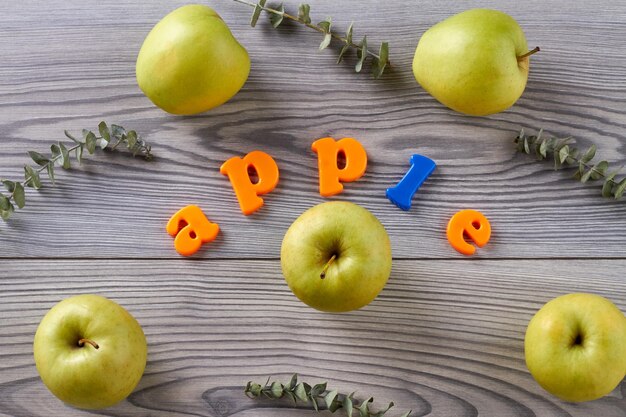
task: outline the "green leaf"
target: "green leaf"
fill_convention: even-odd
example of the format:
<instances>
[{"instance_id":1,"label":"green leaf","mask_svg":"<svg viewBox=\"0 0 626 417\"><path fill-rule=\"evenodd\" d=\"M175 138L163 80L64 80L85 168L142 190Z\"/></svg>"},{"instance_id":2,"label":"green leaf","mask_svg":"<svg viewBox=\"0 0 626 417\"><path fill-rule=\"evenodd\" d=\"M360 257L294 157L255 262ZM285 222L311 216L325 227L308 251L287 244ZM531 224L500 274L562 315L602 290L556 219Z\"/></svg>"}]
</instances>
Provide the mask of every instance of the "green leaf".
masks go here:
<instances>
[{"instance_id":1,"label":"green leaf","mask_svg":"<svg viewBox=\"0 0 626 417\"><path fill-rule=\"evenodd\" d=\"M307 4L300 4L298 11L298 20L306 24L310 24L311 23L311 19L309 15L310 11L310 6Z\"/></svg>"},{"instance_id":2,"label":"green leaf","mask_svg":"<svg viewBox=\"0 0 626 417\"><path fill-rule=\"evenodd\" d=\"M259 0L259 1L255 6L250 22L251 27L255 27L260 15L263 10L264 5L265 7L266 0ZM114 133L113 136L117 136Z\"/></svg>"},{"instance_id":3,"label":"green leaf","mask_svg":"<svg viewBox=\"0 0 626 417\"><path fill-rule=\"evenodd\" d=\"M283 388L284 388L282 384L276 381L272 383L271 388L271 392L275 399L276 398L281 398L283 395Z\"/></svg>"},{"instance_id":4,"label":"green leaf","mask_svg":"<svg viewBox=\"0 0 626 417\"><path fill-rule=\"evenodd\" d=\"M63 169L68 169L71 167L71 163L68 149L66 147L63 143L59 142L59 146L61 153L61 154L63 161L62 165Z\"/></svg>"},{"instance_id":5,"label":"green leaf","mask_svg":"<svg viewBox=\"0 0 626 417\"><path fill-rule=\"evenodd\" d=\"M25 205L25 191L23 186L20 182L15 184L15 189L13 193L13 198L16 204L20 209L24 207Z\"/></svg>"},{"instance_id":6,"label":"green leaf","mask_svg":"<svg viewBox=\"0 0 626 417\"><path fill-rule=\"evenodd\" d=\"M581 176L580 181L580 182L585 183L590 179L594 171L593 172L593 167L592 167L589 169Z\"/></svg>"},{"instance_id":7,"label":"green leaf","mask_svg":"<svg viewBox=\"0 0 626 417\"><path fill-rule=\"evenodd\" d=\"M338 58L336 63L338 64L342 62L344 56L350 49L350 44L345 44L340 51Z\"/></svg>"},{"instance_id":8,"label":"green leaf","mask_svg":"<svg viewBox=\"0 0 626 417\"><path fill-rule=\"evenodd\" d=\"M325 381L324 383L320 383L315 385L311 390L311 396L316 397L323 393L326 390L327 384Z\"/></svg>"},{"instance_id":9,"label":"green leaf","mask_svg":"<svg viewBox=\"0 0 626 417\"><path fill-rule=\"evenodd\" d=\"M602 196L606 198L613 196L612 192L614 184L615 184L613 180L617 174L617 172L613 172L607 176L603 184L602 191Z\"/></svg>"},{"instance_id":10,"label":"green leaf","mask_svg":"<svg viewBox=\"0 0 626 417\"><path fill-rule=\"evenodd\" d=\"M41 166L45 166L50 160L46 157L39 153L34 151L29 151L28 153L32 160L37 164Z\"/></svg>"},{"instance_id":11,"label":"green leaf","mask_svg":"<svg viewBox=\"0 0 626 417\"><path fill-rule=\"evenodd\" d=\"M126 133L126 130L121 126L115 124L111 124L111 137L119 138L124 134Z\"/></svg>"},{"instance_id":12,"label":"green leaf","mask_svg":"<svg viewBox=\"0 0 626 417\"><path fill-rule=\"evenodd\" d=\"M392 403L391 401L386 408L382 410L381 410L370 416L373 417L383 417L394 405L393 401Z\"/></svg>"},{"instance_id":13,"label":"green leaf","mask_svg":"<svg viewBox=\"0 0 626 417\"><path fill-rule=\"evenodd\" d=\"M352 393L345 397L344 398L342 404L342 408L344 408L348 417L352 417L353 413L353 398L354 392L352 392Z\"/></svg>"},{"instance_id":14,"label":"green leaf","mask_svg":"<svg viewBox=\"0 0 626 417\"><path fill-rule=\"evenodd\" d=\"M369 417L369 404L373 402L373 397L370 397L362 403L361 404L357 409L359 410L361 417Z\"/></svg>"},{"instance_id":15,"label":"green leaf","mask_svg":"<svg viewBox=\"0 0 626 417\"><path fill-rule=\"evenodd\" d=\"M10 208L11 203L8 197L1 193L0 194L0 210L3 211L8 211Z\"/></svg>"},{"instance_id":16,"label":"green leaf","mask_svg":"<svg viewBox=\"0 0 626 417\"><path fill-rule=\"evenodd\" d=\"M329 46L330 43L332 38L331 29L332 24L330 16L326 21L319 22L317 26L322 29L324 33L324 37L321 43L320 44L319 49L322 50Z\"/></svg>"},{"instance_id":17,"label":"green leaf","mask_svg":"<svg viewBox=\"0 0 626 417\"><path fill-rule=\"evenodd\" d=\"M379 52L379 59L376 60L376 64L373 69L373 75L376 80L381 77L383 73L387 63L388 59L388 43L384 41L381 45Z\"/></svg>"},{"instance_id":18,"label":"green leaf","mask_svg":"<svg viewBox=\"0 0 626 417\"><path fill-rule=\"evenodd\" d=\"M609 166L608 162L606 161L602 161L595 165L592 171L591 178L593 180L597 180L605 176L607 170Z\"/></svg>"},{"instance_id":19,"label":"green leaf","mask_svg":"<svg viewBox=\"0 0 626 417\"><path fill-rule=\"evenodd\" d=\"M621 199L626 189L626 177L619 182L614 191L614 196L616 200Z\"/></svg>"},{"instance_id":20,"label":"green leaf","mask_svg":"<svg viewBox=\"0 0 626 417\"><path fill-rule=\"evenodd\" d=\"M307 392L303 383L298 383L293 392L298 399L304 402L308 400Z\"/></svg>"},{"instance_id":21,"label":"green leaf","mask_svg":"<svg viewBox=\"0 0 626 417\"><path fill-rule=\"evenodd\" d=\"M111 139L109 127L107 125L104 121L101 121L98 126L98 129L101 137L108 143Z\"/></svg>"},{"instance_id":22,"label":"green leaf","mask_svg":"<svg viewBox=\"0 0 626 417\"><path fill-rule=\"evenodd\" d=\"M4 220L8 220L11 215L15 210L13 204L9 204L9 206L8 210L0 210L0 217Z\"/></svg>"},{"instance_id":23,"label":"green leaf","mask_svg":"<svg viewBox=\"0 0 626 417\"><path fill-rule=\"evenodd\" d=\"M84 145L80 145L82 146L78 146L75 151L76 153L76 158L80 166L81 163L82 165L82 159L84 147Z\"/></svg>"},{"instance_id":24,"label":"green leaf","mask_svg":"<svg viewBox=\"0 0 626 417\"><path fill-rule=\"evenodd\" d=\"M284 12L285 12L283 3L280 3L278 7L274 8L279 13L272 12L269 17L270 18L270 22L273 27L276 28L283 22L284 16Z\"/></svg>"},{"instance_id":25,"label":"green leaf","mask_svg":"<svg viewBox=\"0 0 626 417\"><path fill-rule=\"evenodd\" d=\"M297 384L298 377L297 373L296 373L292 375L288 388L291 391L293 391Z\"/></svg>"},{"instance_id":26,"label":"green leaf","mask_svg":"<svg viewBox=\"0 0 626 417\"><path fill-rule=\"evenodd\" d=\"M357 54L358 60L355 66L355 70L358 74L360 72L367 56L367 40L365 35L362 40L358 50L357 49Z\"/></svg>"},{"instance_id":27,"label":"green leaf","mask_svg":"<svg viewBox=\"0 0 626 417\"><path fill-rule=\"evenodd\" d=\"M132 150L137 144L138 140L136 131L132 130L130 131L129 131L126 137L126 141L127 143L128 149Z\"/></svg>"},{"instance_id":28,"label":"green leaf","mask_svg":"<svg viewBox=\"0 0 626 417\"><path fill-rule=\"evenodd\" d=\"M564 145L559 151L559 160L562 165L566 160L569 154L569 149L570 149L568 145Z\"/></svg>"},{"instance_id":29,"label":"green leaf","mask_svg":"<svg viewBox=\"0 0 626 417\"><path fill-rule=\"evenodd\" d=\"M53 185L54 185L55 181L54 172L54 165L52 164L48 164L47 167L47 173Z\"/></svg>"},{"instance_id":30,"label":"green leaf","mask_svg":"<svg viewBox=\"0 0 626 417\"><path fill-rule=\"evenodd\" d=\"M336 400L338 394L338 390L333 390L329 392L324 396L324 400L326 404L326 407L332 412L333 412L337 409L333 410L332 411L333 404L336 404L335 400Z\"/></svg>"},{"instance_id":31,"label":"green leaf","mask_svg":"<svg viewBox=\"0 0 626 417\"><path fill-rule=\"evenodd\" d=\"M538 159L544 159L548 157L548 142L547 142L544 140L542 140L540 145L539 146L539 154L540 158Z\"/></svg>"},{"instance_id":32,"label":"green leaf","mask_svg":"<svg viewBox=\"0 0 626 417\"><path fill-rule=\"evenodd\" d=\"M413 410L409 410L409 411L401 415L400 417L409 417L412 411Z\"/></svg>"},{"instance_id":33,"label":"green leaf","mask_svg":"<svg viewBox=\"0 0 626 417\"><path fill-rule=\"evenodd\" d=\"M315 397L311 395L310 398L312 405L316 412L319 412L319 406Z\"/></svg>"},{"instance_id":34,"label":"green leaf","mask_svg":"<svg viewBox=\"0 0 626 417\"><path fill-rule=\"evenodd\" d=\"M12 193L14 191L16 183L12 181L8 180L2 180L1 182L4 184L7 189L9 193Z\"/></svg>"},{"instance_id":35,"label":"green leaf","mask_svg":"<svg viewBox=\"0 0 626 417\"><path fill-rule=\"evenodd\" d=\"M78 144L80 143L82 143L78 140L66 130L64 130L64 132L65 136L72 140L74 142Z\"/></svg>"},{"instance_id":36,"label":"green leaf","mask_svg":"<svg viewBox=\"0 0 626 417\"><path fill-rule=\"evenodd\" d=\"M529 139L528 137L524 137L523 142L523 147L524 151L526 154L530 154L530 148Z\"/></svg>"},{"instance_id":37,"label":"green leaf","mask_svg":"<svg viewBox=\"0 0 626 417\"><path fill-rule=\"evenodd\" d=\"M562 167L562 165L560 161L560 154L559 152L555 152L554 154L555 170L561 169Z\"/></svg>"},{"instance_id":38,"label":"green leaf","mask_svg":"<svg viewBox=\"0 0 626 417\"><path fill-rule=\"evenodd\" d=\"M96 135L92 132L88 132L88 133L85 137L85 141L87 150L89 154L93 154L95 151L97 143Z\"/></svg>"},{"instance_id":39,"label":"green leaf","mask_svg":"<svg viewBox=\"0 0 626 417\"><path fill-rule=\"evenodd\" d=\"M597 147L596 149L595 143L586 151L580 159L581 162L586 163L592 160L595 156Z\"/></svg>"},{"instance_id":40,"label":"green leaf","mask_svg":"<svg viewBox=\"0 0 626 417\"><path fill-rule=\"evenodd\" d=\"M346 32L346 39L348 44L352 43L353 31L353 22L351 22Z\"/></svg>"},{"instance_id":41,"label":"green leaf","mask_svg":"<svg viewBox=\"0 0 626 417\"><path fill-rule=\"evenodd\" d=\"M325 33L322 41L319 46L319 50L322 50L328 47L332 39L332 35L329 33Z\"/></svg>"},{"instance_id":42,"label":"green leaf","mask_svg":"<svg viewBox=\"0 0 626 417\"><path fill-rule=\"evenodd\" d=\"M27 165L24 166L25 174L25 181L24 185L37 189L41 188L42 185L39 173L33 169L33 168Z\"/></svg>"}]
</instances>

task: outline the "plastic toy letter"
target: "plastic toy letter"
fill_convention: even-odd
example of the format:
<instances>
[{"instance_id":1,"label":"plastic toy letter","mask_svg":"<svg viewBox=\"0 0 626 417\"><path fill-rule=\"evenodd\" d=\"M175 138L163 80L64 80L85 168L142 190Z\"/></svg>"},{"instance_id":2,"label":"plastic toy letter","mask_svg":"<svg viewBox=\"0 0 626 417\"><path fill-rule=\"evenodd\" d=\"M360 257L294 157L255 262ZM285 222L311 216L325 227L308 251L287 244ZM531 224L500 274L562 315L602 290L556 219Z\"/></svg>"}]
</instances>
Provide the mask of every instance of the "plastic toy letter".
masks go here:
<instances>
[{"instance_id":1,"label":"plastic toy letter","mask_svg":"<svg viewBox=\"0 0 626 417\"><path fill-rule=\"evenodd\" d=\"M447 238L452 247L464 255L474 255L476 248L464 240L464 234L468 236L478 247L482 247L488 243L491 233L491 228L488 219L480 212L473 210L463 210L456 213L450 220L447 227Z\"/></svg>"},{"instance_id":2,"label":"plastic toy letter","mask_svg":"<svg viewBox=\"0 0 626 417\"><path fill-rule=\"evenodd\" d=\"M238 157L233 157L227 160L220 168L220 173L228 177L231 183L243 214L248 215L253 213L263 206L264 201L259 195L265 194L270 192L275 188L278 183L279 177L279 169L274 159L266 153L261 151L252 151L242 158ZM256 172L259 180L254 184L250 177L249 168L253 168Z\"/></svg>"},{"instance_id":3,"label":"plastic toy letter","mask_svg":"<svg viewBox=\"0 0 626 417\"><path fill-rule=\"evenodd\" d=\"M181 209L171 217L166 226L167 233L174 237L174 245L177 252L184 256L190 256L197 252L203 243L209 242L215 239L219 231L218 224L210 222L199 207L192 204Z\"/></svg>"},{"instance_id":4,"label":"plastic toy letter","mask_svg":"<svg viewBox=\"0 0 626 417\"><path fill-rule=\"evenodd\" d=\"M336 141L332 138L329 137L316 140L312 145L312 150L317 153L318 159L319 181L319 192L323 197L327 197L341 193L344 185L340 182L352 182L362 177L365 172L367 165L367 155L365 150L361 144L353 138L346 138ZM345 166L340 169L338 163L338 156L341 151L345 157Z\"/></svg>"},{"instance_id":5,"label":"plastic toy letter","mask_svg":"<svg viewBox=\"0 0 626 417\"><path fill-rule=\"evenodd\" d=\"M429 158L418 154L415 154L410 157L410 162L411 166L408 171L399 183L395 187L386 189L386 195L388 199L402 210L407 211L411 209L411 201L414 195L422 184L431 174L435 170L436 166L435 162Z\"/></svg>"}]
</instances>

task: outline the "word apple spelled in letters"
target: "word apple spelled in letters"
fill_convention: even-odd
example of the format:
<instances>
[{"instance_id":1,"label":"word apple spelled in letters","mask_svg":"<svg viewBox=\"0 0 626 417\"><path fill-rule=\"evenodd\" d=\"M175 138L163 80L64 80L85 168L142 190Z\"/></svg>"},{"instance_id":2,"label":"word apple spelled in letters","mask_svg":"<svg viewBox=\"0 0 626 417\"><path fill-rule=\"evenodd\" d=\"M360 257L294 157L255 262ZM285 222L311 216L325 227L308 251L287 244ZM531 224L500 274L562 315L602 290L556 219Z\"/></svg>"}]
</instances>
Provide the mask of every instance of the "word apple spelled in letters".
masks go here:
<instances>
[{"instance_id":1,"label":"word apple spelled in letters","mask_svg":"<svg viewBox=\"0 0 626 417\"><path fill-rule=\"evenodd\" d=\"M233 157L224 162L220 168L220 173L228 177L233 189L243 215L251 215L263 206L264 200L260 195L269 193L277 186L279 179L279 169L275 160L267 153L256 150L242 157ZM363 146L355 138L345 138L337 140L327 137L314 141L311 148L318 156L319 192L324 198L343 192L343 183L355 181L364 175L367 165L367 154ZM199 207L191 205L179 210L168 222L165 230L174 238L174 246L178 253L184 256L189 256L195 253L203 244L214 240L219 232L219 226L208 219ZM422 184L436 168L435 162L424 156L415 154L410 157L410 169L397 185L385 191L389 200L404 211L410 210L412 198ZM473 254L455 238L454 243L450 236L459 237L459 225L451 220L448 229L448 238L454 248L465 254ZM474 248L463 240L464 232L481 246L485 244L483 233L479 230L460 230L460 240L473 250ZM257 174L255 179L251 179L251 170Z\"/></svg>"}]
</instances>

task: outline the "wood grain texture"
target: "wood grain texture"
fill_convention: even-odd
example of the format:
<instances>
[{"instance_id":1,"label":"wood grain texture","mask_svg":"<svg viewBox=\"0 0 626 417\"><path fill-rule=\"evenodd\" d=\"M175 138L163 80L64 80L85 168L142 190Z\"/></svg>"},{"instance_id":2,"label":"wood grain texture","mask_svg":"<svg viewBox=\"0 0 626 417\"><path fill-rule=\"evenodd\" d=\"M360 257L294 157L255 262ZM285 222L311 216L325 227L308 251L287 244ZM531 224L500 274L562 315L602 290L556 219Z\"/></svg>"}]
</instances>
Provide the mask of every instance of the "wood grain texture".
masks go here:
<instances>
[{"instance_id":1,"label":"wood grain texture","mask_svg":"<svg viewBox=\"0 0 626 417\"><path fill-rule=\"evenodd\" d=\"M32 359L32 337L42 315L61 298L83 293L100 293L124 305L140 321L149 342L149 360L143 380L127 401L97 415L124 416L295 416L286 402L255 401L246 399L241 389L250 378L263 382L269 375L287 380L290 372L298 372L309 382L325 381L345 392L357 391L357 397L374 395L377 404L395 401L399 411L413 409L416 416L592 416L617 417L626 414L626 383L605 399L578 405L564 403L545 393L533 380L526 369L523 357L523 339L527 321L548 299L569 291L595 292L609 297L622 309L626 308L626 283L622 277L626 261L510 261L395 261L388 285L374 302L360 311L341 314L320 313L305 306L291 294L282 277L278 261L105 261L31 261L27 271L21 261L5 261L0 297L0 415L26 416L53 415L88 415L66 407L56 400L39 381Z\"/></svg>"},{"instance_id":2,"label":"wood grain texture","mask_svg":"<svg viewBox=\"0 0 626 417\"><path fill-rule=\"evenodd\" d=\"M75 256L112 257L175 257L163 230L167 218L182 205L198 203L225 233L198 257L277 257L281 236L298 213L323 200L317 192L316 160L309 144L321 136L354 136L363 142L371 158L366 176L337 198L359 202L375 213L390 232L395 256L405 258L455 258L442 233L453 212L470 207L483 211L494 223L494 243L481 253L481 257L624 257L623 236L615 235L626 223L625 203L602 200L597 187L568 180L571 173L553 173L550 164L534 163L530 157L515 154L512 141L520 127L540 128L559 136L574 135L582 145L597 144L599 156L618 166L626 161L626 54L622 39L626 38L626 8L612 7L610 2L578 2L509 4L494 2L480 4L510 12L526 30L529 43L544 48L533 60L527 92L511 110L486 118L466 117L447 110L417 86L409 68L420 33L449 14L479 3L423 2L416 13L408 13L404 2L390 2L384 9L372 1L359 3L322 1L312 3L313 17L333 16L336 27L344 27L354 18L356 37L366 33L371 44L389 39L393 69L379 81L352 72L353 56L343 65L334 65L337 50L317 51L318 35L291 24L274 31L264 19L254 30L247 25L250 8L230 1L212 2L252 57L252 74L242 91L229 103L205 114L191 117L170 116L155 108L139 91L134 78L134 60L145 34L160 17L183 2L99 2L90 4L74 2L14 3L0 16L0 98L0 177L20 178L27 149L46 151L53 140L63 139L63 129L94 128L102 118L139 130L153 145L157 160L149 164L120 155L96 156L75 171L61 174L56 187L28 193L28 206L9 223L0 225L4 257ZM258 149L272 153L282 170L278 190L267 196L264 210L248 218L241 215L227 179L218 173L220 164L228 158ZM439 167L420 191L409 214L399 211L384 197L384 190L401 179L413 152L429 155ZM95 234L100 238L96 249L92 243Z\"/></svg>"},{"instance_id":3,"label":"wood grain texture","mask_svg":"<svg viewBox=\"0 0 626 417\"><path fill-rule=\"evenodd\" d=\"M160 18L186 1L25 1L3 3L0 23L0 178L20 179L29 149L45 152L53 141L63 140L63 130L95 129L101 119L138 130L153 145L156 161L148 163L121 153L91 156L72 172L59 172L57 186L27 192L27 206L0 228L0 416L125 416L296 417L285 402L252 401L243 397L242 387L250 378L263 382L268 375L285 379L295 370L310 382L325 380L343 391L376 396L376 405L396 401L398 414L412 407L415 416L593 416L626 416L625 383L605 399L578 405L563 403L543 391L531 378L523 361L523 337L529 318L547 300L568 292L594 292L608 297L626 310L625 203L602 200L598 186L582 185L515 151L512 142L520 127L539 128L558 136L573 135L582 147L596 143L599 157L617 166L626 164L626 8L618 1L420 1L310 1L314 21L332 15L334 27L345 28L354 20L356 39L366 33L371 46L388 39L393 67L379 82L353 72L354 56L336 66L337 47L318 53L319 35L289 23L274 31L263 17L255 29L248 26L251 9L228 0L209 0L251 55L253 69L245 86L230 102L205 114L188 117L169 116L153 106L135 85L135 57L147 32ZM360 311L336 316L308 309L292 295L281 277L278 259L283 233L301 212L323 200L317 192L316 159L309 146L316 138L353 136L363 142L371 159L365 176L336 198L361 204L377 215L390 234L395 259L390 282L376 301ZM96 292L118 301L140 320L149 340L149 363L138 390L117 407L91 414L64 406L47 391L37 376L30 347L38 323L48 309L66 296ZM502 9L520 22L531 46L540 45L543 51L532 58L530 80L521 100L507 112L481 118L458 115L440 105L417 85L409 69L417 41L426 28L452 14L475 6ZM266 207L249 218L241 215L227 179L218 173L223 160L258 149L274 155L281 169L280 187L266 197ZM190 260L178 257L164 229L168 217L187 204L197 204L222 228L219 237ZM447 221L457 210L480 209L492 221L493 240L472 259L463 258L449 247L444 232ZM421 189L407 214L389 203L383 193L404 175L412 152L432 157L439 166ZM302 410L297 416L314 416L313 410Z\"/></svg>"}]
</instances>

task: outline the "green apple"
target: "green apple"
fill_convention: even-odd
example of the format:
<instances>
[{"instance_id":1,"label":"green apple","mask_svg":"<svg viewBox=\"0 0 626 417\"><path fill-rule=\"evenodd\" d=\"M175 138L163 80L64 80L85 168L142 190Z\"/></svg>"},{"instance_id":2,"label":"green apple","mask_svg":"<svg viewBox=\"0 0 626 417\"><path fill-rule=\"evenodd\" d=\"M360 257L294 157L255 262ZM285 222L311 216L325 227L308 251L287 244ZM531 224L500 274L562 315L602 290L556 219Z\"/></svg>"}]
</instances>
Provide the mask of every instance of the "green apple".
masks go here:
<instances>
[{"instance_id":1,"label":"green apple","mask_svg":"<svg viewBox=\"0 0 626 417\"><path fill-rule=\"evenodd\" d=\"M414 55L413 70L416 79L423 88L444 105L456 111L470 115L487 115L503 111L515 103L522 94L526 85L529 69L529 55L539 50L529 51L523 31L514 19L503 12L485 9L473 9L455 15L435 25L426 31L420 39Z\"/></svg>"},{"instance_id":2,"label":"green apple","mask_svg":"<svg viewBox=\"0 0 626 417\"><path fill-rule=\"evenodd\" d=\"M80 295L65 299L49 310L40 323L35 336L33 348L36 366L42 380L51 392L64 402L77 407L89 409L96 409L108 407L126 398L135 388L142 376L146 364L147 348L145 336L140 326L133 316L118 304L106 298L95 295Z\"/></svg>"},{"instance_id":3,"label":"green apple","mask_svg":"<svg viewBox=\"0 0 626 417\"><path fill-rule=\"evenodd\" d=\"M310 208L294 221L284 236L281 248L281 264L283 274L291 290L301 301L314 308L328 312L344 312L360 308L371 302L384 287L390 274L392 261L390 240L384 228L377 218L366 209L350 202L326 202Z\"/></svg>"},{"instance_id":4,"label":"green apple","mask_svg":"<svg viewBox=\"0 0 626 417\"><path fill-rule=\"evenodd\" d=\"M203 112L225 103L239 91L247 79L250 68L250 61L247 51L235 39L226 24L214 10L204 5L185 5L171 12L155 25L146 38L138 55L136 66L136 76L139 87L154 104L166 111L175 114L187 115Z\"/></svg>"},{"instance_id":5,"label":"green apple","mask_svg":"<svg viewBox=\"0 0 626 417\"><path fill-rule=\"evenodd\" d=\"M560 296L550 301L541 308L530 321L525 336L525 357L528 368L535 379L545 390L564 400L574 402L589 401L599 398L611 392L624 378L626 367L626 319L621 311L610 301L600 296L592 294L577 293Z\"/></svg>"}]
</instances>

